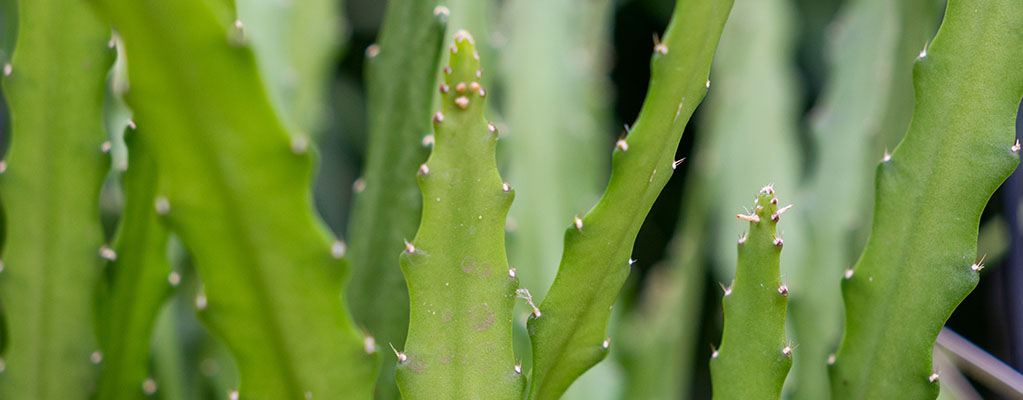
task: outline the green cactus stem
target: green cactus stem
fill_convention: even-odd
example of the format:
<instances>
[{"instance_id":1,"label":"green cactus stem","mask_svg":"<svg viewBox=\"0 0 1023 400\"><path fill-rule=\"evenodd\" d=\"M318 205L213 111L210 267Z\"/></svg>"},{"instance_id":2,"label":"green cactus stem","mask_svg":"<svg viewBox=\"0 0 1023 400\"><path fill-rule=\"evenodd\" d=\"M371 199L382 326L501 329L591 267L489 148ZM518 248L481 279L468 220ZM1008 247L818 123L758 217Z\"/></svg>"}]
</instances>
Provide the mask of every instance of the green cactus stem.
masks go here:
<instances>
[{"instance_id":1,"label":"green cactus stem","mask_svg":"<svg viewBox=\"0 0 1023 400\"><path fill-rule=\"evenodd\" d=\"M732 4L732 0L679 0L676 5L673 17L661 42L656 43L651 61L652 76L646 101L630 133L617 142L612 159L612 171L609 184L600 201L585 216L576 216L571 227L565 232L565 247L558 273L540 308L543 316L530 318L528 329L532 340L533 368L529 397L533 399L551 399L559 397L578 376L604 358L608 351L607 327L612 305L630 271L629 262L635 238L647 213L677 164L675 151L689 117L706 94L709 84L707 79L711 59Z\"/></svg>"},{"instance_id":2,"label":"green cactus stem","mask_svg":"<svg viewBox=\"0 0 1023 400\"><path fill-rule=\"evenodd\" d=\"M479 84L482 73L473 38L468 32L459 31L450 50L450 65L445 67L444 82L440 85L441 109L433 115L435 145L428 160L417 169L423 202L423 212L418 232L400 255L401 266L407 281L411 304L408 338L402 351L398 351L397 380L403 396L408 399L473 398L490 399L521 399L526 380L513 356L511 319L518 281L515 272L508 267L504 243L505 218L514 196L510 186L501 180L495 161L497 129L484 118L486 89Z\"/></svg>"},{"instance_id":3,"label":"green cactus stem","mask_svg":"<svg viewBox=\"0 0 1023 400\"><path fill-rule=\"evenodd\" d=\"M130 0L93 0L114 23L125 45L131 90L124 96L138 123L140 144L153 154L158 169L159 193L153 200L156 211L189 250L206 289L195 298L202 322L229 348L238 366L240 379L239 396L245 399L370 398L377 364L376 343L359 335L340 298L348 269L344 243L332 237L313 211L309 191L313 162L309 138L301 134L288 135L277 118L263 88L254 56L238 27L223 26L208 1L141 2Z\"/></svg>"},{"instance_id":4,"label":"green cactus stem","mask_svg":"<svg viewBox=\"0 0 1023 400\"><path fill-rule=\"evenodd\" d=\"M830 372L833 397L837 399L907 398L934 399L939 393L939 378L932 366L932 348L940 329L955 307L976 287L983 264L977 260L976 245L980 215L991 194L1019 164L1019 145L1014 143L1014 118L1023 93L1023 46L1023 8L1014 0L953 1L949 1L941 28L930 45L922 50L914 68L915 104L913 120L904 139L892 154L885 154L877 170L876 197L873 224L867 246L855 267L847 271L842 286L846 312L844 336Z\"/></svg>"},{"instance_id":5,"label":"green cactus stem","mask_svg":"<svg viewBox=\"0 0 1023 400\"><path fill-rule=\"evenodd\" d=\"M782 214L792 206L779 207L773 188L767 185L759 193L751 213L736 215L741 219L749 221L749 232L739 238L737 266L733 283L724 288L723 306L724 312L724 326L720 347L712 353L710 364L714 399L780 399L783 385L792 363L793 345L786 340L785 321L789 290L780 277L780 255L784 242L777 232L776 226Z\"/></svg>"},{"instance_id":6,"label":"green cactus stem","mask_svg":"<svg viewBox=\"0 0 1023 400\"><path fill-rule=\"evenodd\" d=\"M100 253L103 237L98 213L100 188L109 164L102 118L102 103L107 72L115 56L108 46L110 30L88 5L77 1L51 0L17 1L18 31L12 59L1 62L3 91L8 103L11 119L10 151L0 162L0 188L6 232L0 266L0 298L5 319L5 349L0 364L0 399L88 399L100 367L92 364L100 358L93 327L92 300L102 264Z\"/></svg>"},{"instance_id":7,"label":"green cactus stem","mask_svg":"<svg viewBox=\"0 0 1023 400\"><path fill-rule=\"evenodd\" d=\"M356 320L381 343L404 343L408 329L409 302L405 280L394 256L402 249L402 239L413 237L421 214L421 201L415 175L410 173L426 160L433 136L429 135L433 96L436 90L436 74L443 47L443 37L448 11L444 6L433 6L431 2L403 0L389 2L379 42L366 49L369 111L369 140L363 177L366 189L356 195L349 232L350 256L354 268L347 294L348 303ZM385 359L378 381L376 398L389 399L399 397L392 360Z\"/></svg>"},{"instance_id":8,"label":"green cactus stem","mask_svg":"<svg viewBox=\"0 0 1023 400\"><path fill-rule=\"evenodd\" d=\"M343 2L332 0L311 0L291 1L269 0L236 0L238 19L252 45L268 92L286 128L305 132L314 137L321 136L325 120L327 88L331 86L335 62L349 32L342 14Z\"/></svg>"},{"instance_id":9,"label":"green cactus stem","mask_svg":"<svg viewBox=\"0 0 1023 400\"><path fill-rule=\"evenodd\" d=\"M102 367L97 394L99 399L137 399L141 388L156 388L148 373L150 338L156 319L172 287L180 283L181 277L177 272L172 272L166 256L168 232L160 222L152 203L157 191L157 174L154 161L143 146L136 144L136 133L127 133L125 137L130 151L130 164L122 179L125 195L125 206L112 253L104 249L110 261L105 281L101 283L99 330L100 348L102 352Z\"/></svg>"}]
</instances>

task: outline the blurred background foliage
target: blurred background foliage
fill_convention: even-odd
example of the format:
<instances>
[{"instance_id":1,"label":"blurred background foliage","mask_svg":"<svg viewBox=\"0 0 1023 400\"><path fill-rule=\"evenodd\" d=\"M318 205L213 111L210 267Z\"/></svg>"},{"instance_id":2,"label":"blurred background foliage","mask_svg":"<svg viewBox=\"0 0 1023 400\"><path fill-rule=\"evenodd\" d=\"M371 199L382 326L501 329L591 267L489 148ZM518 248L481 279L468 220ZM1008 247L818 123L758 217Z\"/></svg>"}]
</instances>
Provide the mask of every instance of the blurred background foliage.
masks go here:
<instances>
[{"instance_id":1,"label":"blurred background foliage","mask_svg":"<svg viewBox=\"0 0 1023 400\"><path fill-rule=\"evenodd\" d=\"M685 398L710 398L710 381L707 361L721 331L720 283L727 283L733 263L717 254L734 254L731 243L717 238L734 236L740 224L722 225L746 203L732 198L772 179L800 207L795 191L810 177L819 154L812 138L814 104L820 104L833 67L827 59L831 42L844 0L737 0L712 69L710 95L687 128L676 156L687 157L651 210L635 244L633 272L620 297L611 329L613 355L579 379L565 397L573 399L649 398L663 392L650 386L667 385ZM510 264L526 271L523 282L540 299L552 280L560 256L561 234L573 216L594 202L607 179L609 149L638 113L647 89L653 35L665 30L673 0L505 0L494 3L474 0L450 0L451 18L448 35L463 27L480 37L493 112L503 137L498 162L519 194L508 223ZM269 91L289 128L307 131L318 141L320 161L315 190L317 209L336 234L347 232L354 187L358 187L366 144L365 49L376 41L387 2L371 0L316 0L308 8L329 11L275 15L274 0L239 0L239 15L250 32ZM976 289L958 308L946 325L1020 371L1023 365L1023 178L1018 170L993 197L983 216L978 247L991 267ZM167 400L221 398L236 385L237 375L230 355L195 318L193 300L200 286L182 247L172 239L169 254L183 280L158 319L153 338L152 375L159 388L150 396ZM777 168L750 175L742 145L757 137L779 147L769 162ZM110 136L117 138L130 115L118 98L118 63L106 104ZM112 235L123 202L117 185L109 181L102 194L103 219L107 234ZM0 59L8 59L14 41L13 2L0 2ZM877 158L900 139L904 126L892 137L883 137L868 146ZM809 236L794 224L787 227L786 246L798 258L797 242ZM942 2L929 0L934 13L909 17L914 23L938 25ZM302 41L300 27L323 26L325 41ZM5 111L0 113L0 155L6 151L9 122ZM643 299L681 305L657 315ZM976 393L988 399L1000 396L978 383ZM273 62L282 58L298 61L293 69ZM865 233L870 223L866 210L858 228ZM529 351L522 331L516 350ZM1023 114L1017 118L1017 137L1023 136ZM125 150L115 147L115 166ZM284 38L275 42L256 35Z\"/></svg>"}]
</instances>

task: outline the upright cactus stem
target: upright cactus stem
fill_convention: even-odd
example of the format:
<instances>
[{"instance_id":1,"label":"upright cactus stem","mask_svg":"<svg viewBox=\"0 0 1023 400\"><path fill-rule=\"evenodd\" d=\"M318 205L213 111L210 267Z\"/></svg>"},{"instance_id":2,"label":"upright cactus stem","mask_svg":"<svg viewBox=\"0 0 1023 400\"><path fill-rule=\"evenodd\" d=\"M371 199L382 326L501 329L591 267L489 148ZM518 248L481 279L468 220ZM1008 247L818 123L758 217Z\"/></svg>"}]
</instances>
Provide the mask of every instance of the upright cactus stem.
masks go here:
<instances>
[{"instance_id":1,"label":"upright cactus stem","mask_svg":"<svg viewBox=\"0 0 1023 400\"><path fill-rule=\"evenodd\" d=\"M564 235L564 250L556 278L540 306L543 316L529 319L528 326L533 352L533 368L529 399L557 399L577 377L608 355L607 328L611 313L610 309L630 272L629 262L636 236L653 203L677 166L675 152L690 116L707 92L707 80L711 62L722 28L732 6L732 0L679 0L662 42L651 56L651 77L650 88L639 116L627 135L618 142L613 150L611 175L607 188L599 202L586 214L575 219Z\"/></svg>"},{"instance_id":2,"label":"upright cactus stem","mask_svg":"<svg viewBox=\"0 0 1023 400\"><path fill-rule=\"evenodd\" d=\"M932 361L932 351L937 335L951 313L978 283L980 264L976 246L980 216L991 195L1019 164L1018 147L1014 149L1014 121L1023 91L1023 9L1017 0L950 0L939 32L914 64L915 107L908 133L892 154L885 154L876 171L876 192L873 222L866 248L853 269L848 270L842 283L846 330L830 371L832 396L836 399L894 398L933 399L940 393Z\"/></svg>"},{"instance_id":3,"label":"upright cactus stem","mask_svg":"<svg viewBox=\"0 0 1023 400\"><path fill-rule=\"evenodd\" d=\"M514 194L498 173L495 158L497 131L483 116L487 91L480 83L482 72L473 37L467 32L459 30L450 49L450 65L444 68L444 81L440 87L442 110L434 114L435 145L428 160L417 171L424 204L419 231L399 257L410 294L410 328L405 348L398 355L397 381L405 399L483 398L488 399L521 399L526 381L515 361L512 346L512 310L517 294L518 280L508 266L505 250L504 224Z\"/></svg>"},{"instance_id":4,"label":"upright cactus stem","mask_svg":"<svg viewBox=\"0 0 1023 400\"><path fill-rule=\"evenodd\" d=\"M780 399L782 387L792 363L793 346L786 340L785 327L786 309L788 301L788 287L780 280L780 255L784 242L775 228L782 214L792 206L779 207L772 186L765 186L758 195L753 210L748 214L738 214L738 218L749 221L749 232L738 240L738 257L734 283L724 289L723 305L724 313L724 330L720 347L712 353L710 364L714 399Z\"/></svg>"}]
</instances>

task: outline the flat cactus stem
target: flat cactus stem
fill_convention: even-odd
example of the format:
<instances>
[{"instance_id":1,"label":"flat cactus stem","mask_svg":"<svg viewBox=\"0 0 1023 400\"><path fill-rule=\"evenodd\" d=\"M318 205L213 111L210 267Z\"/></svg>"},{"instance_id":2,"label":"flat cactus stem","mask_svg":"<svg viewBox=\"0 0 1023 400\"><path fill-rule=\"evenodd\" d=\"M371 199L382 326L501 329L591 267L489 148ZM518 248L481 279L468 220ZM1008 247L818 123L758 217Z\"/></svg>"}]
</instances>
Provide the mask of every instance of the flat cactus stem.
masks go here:
<instances>
[{"instance_id":1,"label":"flat cactus stem","mask_svg":"<svg viewBox=\"0 0 1023 400\"><path fill-rule=\"evenodd\" d=\"M334 65L348 35L348 31L342 11L343 2L332 0L311 0L291 1L269 0L237 0L237 21L241 23L246 38L250 41L273 104L286 127L290 130L303 131L315 138L322 135L327 111L327 91L333 79Z\"/></svg>"},{"instance_id":2,"label":"flat cactus stem","mask_svg":"<svg viewBox=\"0 0 1023 400\"><path fill-rule=\"evenodd\" d=\"M787 341L785 330L786 312L789 290L780 277L780 256L784 241L775 228L783 212L791 206L779 207L773 188L768 186L761 190L751 212L737 217L749 221L749 232L738 239L738 257L734 282L724 288L723 304L724 322L721 344L711 355L710 366L714 399L777 399L781 397L782 387L792 363L793 344Z\"/></svg>"},{"instance_id":3,"label":"flat cactus stem","mask_svg":"<svg viewBox=\"0 0 1023 400\"><path fill-rule=\"evenodd\" d=\"M189 250L205 288L195 300L202 322L229 348L239 368L241 399L370 398L377 364L376 346L357 332L340 298L348 268L344 256L344 244L332 237L312 209L309 185L313 163L309 139L301 134L290 136L282 127L262 87L253 54L235 27L224 27L205 1L143 2L128 0L93 0L115 24L125 46L131 87L125 98L133 110L141 144L152 151L158 169L159 193L152 202L158 214Z\"/></svg>"},{"instance_id":4,"label":"flat cactus stem","mask_svg":"<svg viewBox=\"0 0 1023 400\"><path fill-rule=\"evenodd\" d=\"M932 368L932 347L943 324L955 308L976 286L983 263L977 259L976 244L980 215L990 196L1019 163L1019 150L1014 145L1014 118L1023 93L1023 48L1014 44L1023 43L1023 9L1013 0L949 1L943 24L930 46L922 50L914 68L915 102L913 121L904 139L892 154L885 154L877 171L875 211L871 233L865 250L855 267L846 272L842 285L846 313L844 337L830 372L834 399L860 399L893 397L921 399L937 397L940 379Z\"/></svg>"},{"instance_id":5,"label":"flat cactus stem","mask_svg":"<svg viewBox=\"0 0 1023 400\"><path fill-rule=\"evenodd\" d=\"M136 133L127 133L125 139L128 143L131 164L122 177L125 199L125 207L120 220L120 225L113 249L104 248L104 256L111 259L99 299L99 327L100 351L96 359L101 360L101 371L96 398L111 400L133 400L139 398L140 388L153 387L148 373L150 337L158 315L173 287L180 283L180 275L172 271L166 256L168 233L160 221L152 202L157 194L157 175L155 163L148 151L137 143Z\"/></svg>"},{"instance_id":6,"label":"flat cactus stem","mask_svg":"<svg viewBox=\"0 0 1023 400\"><path fill-rule=\"evenodd\" d=\"M98 213L100 188L109 164L109 156L101 150L105 136L101 112L106 75L115 55L107 47L110 29L85 3L60 0L18 1L17 39L12 59L2 61L2 84L11 117L10 145L6 158L0 161L0 188L6 232L0 266L0 301L5 319L4 354L0 361L0 399L88 399L100 367L92 364L91 355L98 349L93 327L93 296L103 259L99 257L103 236Z\"/></svg>"},{"instance_id":7,"label":"flat cactus stem","mask_svg":"<svg viewBox=\"0 0 1023 400\"><path fill-rule=\"evenodd\" d=\"M720 33L732 5L732 0L681 0L676 3L673 19L651 60L652 79L645 103L630 133L617 145L612 158L612 171L609 184L600 201L586 215L574 218L573 225L565 232L565 248L556 278L540 307L542 317L530 317L528 325L533 351L533 368L529 399L550 399L559 397L578 376L604 358L608 352L607 326L611 307L630 271L628 262L636 235L650 207L672 174L677 146L690 115L706 94L709 68Z\"/></svg>"},{"instance_id":8,"label":"flat cactus stem","mask_svg":"<svg viewBox=\"0 0 1023 400\"><path fill-rule=\"evenodd\" d=\"M407 241L399 259L408 285L411 303L409 333L403 349L396 349L398 385L405 399L479 398L494 399L522 399L526 379L517 369L512 347L512 312L519 281L507 265L504 242L504 222L515 193L503 182L496 167L495 154L497 139L496 129L484 119L486 89L479 84L480 63L472 36L461 30L450 49L450 65L446 67L442 92L441 110L433 115L435 143L428 161L419 167L418 174L424 207L419 230L414 239Z\"/></svg>"},{"instance_id":9,"label":"flat cactus stem","mask_svg":"<svg viewBox=\"0 0 1023 400\"><path fill-rule=\"evenodd\" d=\"M427 159L430 141L423 138L431 129L432 99L438 88L436 81L448 10L431 2L412 0L394 0L389 3L378 43L368 47L366 72L369 122L368 148L363 177L366 189L356 195L349 230L350 259L353 264L352 278L347 291L347 301L355 319L380 343L404 343L408 332L409 302L405 281L394 255L403 249L402 240L415 234L421 213L422 204L414 171ZM377 386L377 399L397 398L399 394L395 381L393 360L384 358Z\"/></svg>"}]
</instances>

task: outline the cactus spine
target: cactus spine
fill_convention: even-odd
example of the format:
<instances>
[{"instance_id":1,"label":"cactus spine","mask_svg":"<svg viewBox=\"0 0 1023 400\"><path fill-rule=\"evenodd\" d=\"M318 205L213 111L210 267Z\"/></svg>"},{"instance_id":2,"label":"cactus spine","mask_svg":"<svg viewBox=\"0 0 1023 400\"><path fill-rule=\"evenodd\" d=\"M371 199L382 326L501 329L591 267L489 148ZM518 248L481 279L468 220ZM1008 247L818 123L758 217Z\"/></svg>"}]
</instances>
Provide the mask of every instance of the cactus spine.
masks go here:
<instances>
[{"instance_id":1,"label":"cactus spine","mask_svg":"<svg viewBox=\"0 0 1023 400\"><path fill-rule=\"evenodd\" d=\"M712 353L710 364L714 399L780 399L782 387L792 363L793 345L786 340L785 323L789 290L780 277L780 255L784 242L775 228L782 215L790 206L779 207L772 186L767 186L760 190L751 213L737 215L741 219L749 221L749 232L738 239L738 257L734 282L724 289L723 307L724 311L724 326L720 348Z\"/></svg>"},{"instance_id":2,"label":"cactus spine","mask_svg":"<svg viewBox=\"0 0 1023 400\"><path fill-rule=\"evenodd\" d=\"M381 343L404 343L408 329L409 303L405 281L394 255L402 249L402 240L413 236L418 224L422 207L415 175L410 173L426 160L432 135L428 136L439 61L443 48L443 36L449 11L445 7L422 1L394 0L389 3L379 42L366 49L367 61L366 76L369 107L369 141L363 178L366 185L364 190L356 195L350 227L350 258L355 266L346 297L356 320ZM377 387L377 397L384 399L399 397L392 360L384 359Z\"/></svg>"},{"instance_id":3,"label":"cactus spine","mask_svg":"<svg viewBox=\"0 0 1023 400\"><path fill-rule=\"evenodd\" d=\"M450 65L445 68L444 82L440 85L441 109L433 115L435 144L428 161L419 167L418 174L423 201L423 213L418 232L400 255L401 266L407 281L411 303L408 339L403 350L398 351L397 380L403 396L410 399L466 398L521 399L526 381L513 357L511 315L519 280L507 264L504 242L504 222L514 194L509 185L501 180L495 161L497 129L483 118L487 90L479 83L482 73L473 38L468 32L459 31L450 50Z\"/></svg>"},{"instance_id":4,"label":"cactus spine","mask_svg":"<svg viewBox=\"0 0 1023 400\"><path fill-rule=\"evenodd\" d=\"M679 0L676 5L672 20L661 42L656 45L651 61L652 78L646 100L630 134L617 142L612 159L612 172L608 186L601 199L585 216L577 217L565 234L565 246L557 276L541 306L542 318L531 317L528 325L533 351L533 369L529 398L534 399L558 398L574 379L606 356L609 344L606 331L612 305L630 271L631 248L645 216L676 166L675 151L690 115L706 94L710 62L724 23L732 4L732 0Z\"/></svg>"},{"instance_id":5,"label":"cactus spine","mask_svg":"<svg viewBox=\"0 0 1023 400\"><path fill-rule=\"evenodd\" d=\"M92 364L101 360L92 324L91 301L100 270L103 235L98 216L100 186L110 161L105 151L102 111L105 78L114 54L107 47L110 30L87 5L77 1L51 0L17 1L18 33L12 58L3 62L2 88L9 105L12 132L8 156L0 162L0 198L3 202L4 241L0 267L0 293L5 321L4 353L0 363L0 399L86 399L100 367Z\"/></svg>"},{"instance_id":6,"label":"cactus spine","mask_svg":"<svg viewBox=\"0 0 1023 400\"><path fill-rule=\"evenodd\" d=\"M331 236L312 210L309 189L313 161L308 137L298 134L289 136L279 122L262 87L254 56L237 26L223 24L222 10L203 1L145 2L122 0L94 0L117 27L126 49L130 90L125 97L138 123L140 144L153 154L157 165L160 193L153 201L156 211L190 251L205 288L196 299L202 321L229 347L238 365L241 384L239 396L246 399L365 398L371 395L376 368L376 346L357 333L339 297L347 274L344 244Z\"/></svg>"},{"instance_id":7,"label":"cactus spine","mask_svg":"<svg viewBox=\"0 0 1023 400\"><path fill-rule=\"evenodd\" d=\"M835 399L857 399L887 397L895 394L907 398L936 398L939 377L932 368L932 347L940 329L953 310L976 285L983 265L976 257L976 242L980 215L989 197L1019 163L1019 146L1014 144L1014 117L1023 92L1023 48L1014 44L1023 43L1023 10L1012 0L954 1L949 1L941 28L929 47L922 50L914 70L916 102L911 125L904 139L891 155L885 154L877 170L876 197L873 224L867 246L855 267L847 271L842 286L846 310L846 330L831 372L832 393Z\"/></svg>"}]
</instances>

